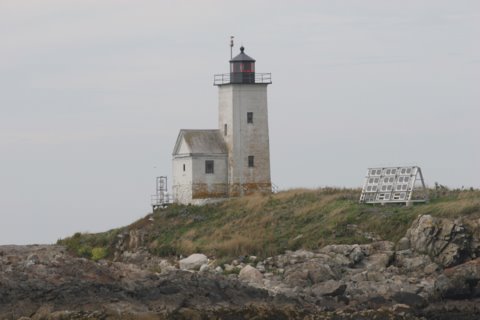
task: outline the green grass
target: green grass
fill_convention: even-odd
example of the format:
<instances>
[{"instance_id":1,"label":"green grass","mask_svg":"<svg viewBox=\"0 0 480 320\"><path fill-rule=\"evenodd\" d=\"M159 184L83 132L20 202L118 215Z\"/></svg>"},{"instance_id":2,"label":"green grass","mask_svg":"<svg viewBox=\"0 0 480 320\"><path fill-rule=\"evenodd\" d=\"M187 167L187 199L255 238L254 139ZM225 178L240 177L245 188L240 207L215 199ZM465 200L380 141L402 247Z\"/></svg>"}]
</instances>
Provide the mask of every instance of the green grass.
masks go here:
<instances>
[{"instance_id":1,"label":"green grass","mask_svg":"<svg viewBox=\"0 0 480 320\"><path fill-rule=\"evenodd\" d=\"M451 218L461 216L480 217L480 191L476 190L431 190L431 202L407 207L403 205L367 205L358 203L360 190L327 188L315 190L296 189L269 195L257 194L242 198L233 199L217 204L202 206L192 206L172 205L165 209L160 209L128 226L103 233L91 234L77 234L57 242L65 245L75 254L93 259L112 257L114 249L122 234L127 238L131 230L141 230L144 234L144 246L153 254L162 256L183 255L200 252L224 261L241 256L255 255L261 258L300 248L313 250L332 243L344 244L369 243L373 237L396 242L400 239L416 217L421 214L430 214L434 216Z\"/></svg>"}]
</instances>

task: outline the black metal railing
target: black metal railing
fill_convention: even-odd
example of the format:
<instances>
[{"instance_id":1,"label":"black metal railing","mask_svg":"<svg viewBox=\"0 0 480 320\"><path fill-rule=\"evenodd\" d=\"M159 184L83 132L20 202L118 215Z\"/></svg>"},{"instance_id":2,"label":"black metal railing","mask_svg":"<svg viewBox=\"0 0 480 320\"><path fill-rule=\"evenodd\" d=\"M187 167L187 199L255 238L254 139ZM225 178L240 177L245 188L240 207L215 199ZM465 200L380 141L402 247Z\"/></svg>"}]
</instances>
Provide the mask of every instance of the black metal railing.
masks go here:
<instances>
[{"instance_id":1,"label":"black metal railing","mask_svg":"<svg viewBox=\"0 0 480 320\"><path fill-rule=\"evenodd\" d=\"M232 84L241 83L272 84L271 77L271 73L256 73L246 74L249 76L248 79L244 77L238 77L238 74L234 73L228 73L224 74L218 74L214 75L214 85Z\"/></svg>"}]
</instances>

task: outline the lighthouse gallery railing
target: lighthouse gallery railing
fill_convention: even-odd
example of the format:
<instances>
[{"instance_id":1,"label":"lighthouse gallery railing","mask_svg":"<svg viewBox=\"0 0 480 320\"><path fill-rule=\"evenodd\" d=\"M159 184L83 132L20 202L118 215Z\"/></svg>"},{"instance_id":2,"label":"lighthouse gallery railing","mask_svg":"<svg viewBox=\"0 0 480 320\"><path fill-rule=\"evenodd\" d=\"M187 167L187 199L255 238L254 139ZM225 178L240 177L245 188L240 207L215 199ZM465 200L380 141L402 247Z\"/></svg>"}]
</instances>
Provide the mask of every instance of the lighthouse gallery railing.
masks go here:
<instances>
[{"instance_id":1,"label":"lighthouse gallery railing","mask_svg":"<svg viewBox=\"0 0 480 320\"><path fill-rule=\"evenodd\" d=\"M219 85L228 84L232 83L231 78L231 74L229 73L225 73L227 74L218 74L214 75L214 85ZM272 83L271 78L271 73L255 73L255 78L254 76L255 82L253 83L266 84L270 84Z\"/></svg>"}]
</instances>

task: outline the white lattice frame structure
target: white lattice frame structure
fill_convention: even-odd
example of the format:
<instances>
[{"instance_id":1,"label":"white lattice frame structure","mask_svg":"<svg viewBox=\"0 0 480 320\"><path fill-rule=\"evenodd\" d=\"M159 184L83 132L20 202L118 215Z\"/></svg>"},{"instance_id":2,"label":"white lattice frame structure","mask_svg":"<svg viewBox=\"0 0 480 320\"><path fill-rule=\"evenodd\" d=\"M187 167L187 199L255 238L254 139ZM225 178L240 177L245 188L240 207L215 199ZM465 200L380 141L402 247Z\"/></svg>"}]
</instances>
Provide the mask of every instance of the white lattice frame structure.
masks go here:
<instances>
[{"instance_id":1,"label":"white lattice frame structure","mask_svg":"<svg viewBox=\"0 0 480 320\"><path fill-rule=\"evenodd\" d=\"M425 202L428 200L421 168L417 166L407 166L405 167L387 167L369 168L365 180L360 198L360 203L402 203ZM419 191L421 198L414 198L414 191Z\"/></svg>"},{"instance_id":2,"label":"white lattice frame structure","mask_svg":"<svg viewBox=\"0 0 480 320\"><path fill-rule=\"evenodd\" d=\"M151 203L153 210L157 209L158 208L165 207L174 201L172 199L168 192L167 177L165 176L158 176L160 177L156 177L156 194L151 196Z\"/></svg>"}]
</instances>

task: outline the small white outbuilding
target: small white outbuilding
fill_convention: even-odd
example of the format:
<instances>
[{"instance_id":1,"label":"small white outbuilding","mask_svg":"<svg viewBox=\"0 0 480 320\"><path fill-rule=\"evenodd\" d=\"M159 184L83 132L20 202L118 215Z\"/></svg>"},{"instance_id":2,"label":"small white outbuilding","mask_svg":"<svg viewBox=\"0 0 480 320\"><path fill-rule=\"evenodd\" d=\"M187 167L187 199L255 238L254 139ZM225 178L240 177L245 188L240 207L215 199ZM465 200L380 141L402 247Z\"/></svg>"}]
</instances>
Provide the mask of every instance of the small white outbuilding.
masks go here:
<instances>
[{"instance_id":1,"label":"small white outbuilding","mask_svg":"<svg viewBox=\"0 0 480 320\"><path fill-rule=\"evenodd\" d=\"M200 204L207 198L225 198L228 196L227 177L227 150L225 142L220 134L219 130L181 130L178 136L176 144L173 153L173 175L174 179L173 192L176 202L181 203L187 203Z\"/></svg>"}]
</instances>

